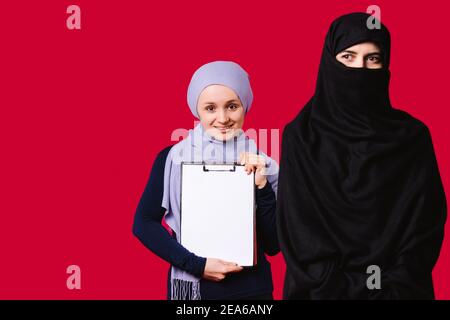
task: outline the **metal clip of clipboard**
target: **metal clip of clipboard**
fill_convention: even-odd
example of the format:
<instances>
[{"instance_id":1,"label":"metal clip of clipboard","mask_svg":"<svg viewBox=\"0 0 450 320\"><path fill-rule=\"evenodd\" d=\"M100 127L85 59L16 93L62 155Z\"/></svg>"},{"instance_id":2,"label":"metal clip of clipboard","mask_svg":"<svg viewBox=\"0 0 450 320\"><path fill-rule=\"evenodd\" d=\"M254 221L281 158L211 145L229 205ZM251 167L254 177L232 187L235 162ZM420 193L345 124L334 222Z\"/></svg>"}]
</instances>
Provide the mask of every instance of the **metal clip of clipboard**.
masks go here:
<instances>
[{"instance_id":1,"label":"metal clip of clipboard","mask_svg":"<svg viewBox=\"0 0 450 320\"><path fill-rule=\"evenodd\" d=\"M216 171L229 172L235 172L236 170L236 164L203 164L203 171L208 172L213 171L218 172ZM227 168L225 167L229 167L232 166L232 168Z\"/></svg>"},{"instance_id":2,"label":"metal clip of clipboard","mask_svg":"<svg viewBox=\"0 0 450 320\"><path fill-rule=\"evenodd\" d=\"M236 172L236 166L240 166L241 165L237 162L221 163L214 162L208 163L204 161L200 162L195 162L183 161L182 164L201 165L203 166L203 171L206 172ZM232 168L228 167L232 166Z\"/></svg>"}]
</instances>

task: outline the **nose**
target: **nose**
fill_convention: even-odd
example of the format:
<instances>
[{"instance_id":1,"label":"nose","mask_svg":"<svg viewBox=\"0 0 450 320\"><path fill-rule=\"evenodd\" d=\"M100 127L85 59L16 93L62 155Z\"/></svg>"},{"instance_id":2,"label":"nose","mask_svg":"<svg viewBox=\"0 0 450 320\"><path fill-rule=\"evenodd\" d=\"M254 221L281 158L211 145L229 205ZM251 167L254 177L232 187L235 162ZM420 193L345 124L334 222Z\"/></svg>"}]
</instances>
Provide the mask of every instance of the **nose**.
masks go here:
<instances>
[{"instance_id":1,"label":"nose","mask_svg":"<svg viewBox=\"0 0 450 320\"><path fill-rule=\"evenodd\" d=\"M360 57L360 59L359 57L355 63L355 66L353 67L360 68L367 68L366 62L364 58L362 57Z\"/></svg>"},{"instance_id":2,"label":"nose","mask_svg":"<svg viewBox=\"0 0 450 320\"><path fill-rule=\"evenodd\" d=\"M224 124L228 122L229 121L229 117L227 111L224 109L220 109L219 113L218 111L217 121L220 123Z\"/></svg>"}]
</instances>

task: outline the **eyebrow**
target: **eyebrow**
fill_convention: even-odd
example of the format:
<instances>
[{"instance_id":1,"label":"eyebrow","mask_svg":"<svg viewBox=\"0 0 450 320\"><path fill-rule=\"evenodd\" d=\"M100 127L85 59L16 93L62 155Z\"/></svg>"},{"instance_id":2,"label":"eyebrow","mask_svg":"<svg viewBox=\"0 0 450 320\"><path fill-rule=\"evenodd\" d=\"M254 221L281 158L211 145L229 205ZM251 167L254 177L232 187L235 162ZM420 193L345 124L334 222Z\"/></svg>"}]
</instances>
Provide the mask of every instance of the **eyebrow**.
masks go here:
<instances>
[{"instance_id":1,"label":"eyebrow","mask_svg":"<svg viewBox=\"0 0 450 320\"><path fill-rule=\"evenodd\" d=\"M366 57L372 55L380 55L381 57L381 52L373 52L369 53L363 56ZM345 50L343 51L339 54L347 53L356 54L354 55L358 54L357 52L349 50Z\"/></svg>"},{"instance_id":2,"label":"eyebrow","mask_svg":"<svg viewBox=\"0 0 450 320\"><path fill-rule=\"evenodd\" d=\"M233 103L231 102L235 103L239 103L239 101L235 99L233 99L228 101L227 100L226 104ZM206 102L203 104L209 104L207 105L211 104L215 105L217 103L213 102Z\"/></svg>"},{"instance_id":3,"label":"eyebrow","mask_svg":"<svg viewBox=\"0 0 450 320\"><path fill-rule=\"evenodd\" d=\"M357 52L349 50L345 50L341 52L341 54L346 53L357 54Z\"/></svg>"},{"instance_id":4,"label":"eyebrow","mask_svg":"<svg viewBox=\"0 0 450 320\"><path fill-rule=\"evenodd\" d=\"M380 55L381 57L381 53L379 52L373 52L366 54L365 57L372 55Z\"/></svg>"}]
</instances>

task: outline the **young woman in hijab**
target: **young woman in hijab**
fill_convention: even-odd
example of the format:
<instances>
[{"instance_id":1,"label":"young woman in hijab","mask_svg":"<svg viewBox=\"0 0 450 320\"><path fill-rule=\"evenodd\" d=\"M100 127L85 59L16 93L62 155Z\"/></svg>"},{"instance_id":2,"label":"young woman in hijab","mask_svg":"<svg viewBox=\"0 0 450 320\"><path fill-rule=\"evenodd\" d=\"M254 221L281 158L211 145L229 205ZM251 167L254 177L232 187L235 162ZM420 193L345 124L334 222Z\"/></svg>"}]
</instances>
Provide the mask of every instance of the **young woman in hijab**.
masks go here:
<instances>
[{"instance_id":1,"label":"young woman in hijab","mask_svg":"<svg viewBox=\"0 0 450 320\"><path fill-rule=\"evenodd\" d=\"M432 270L439 255L446 217L446 202L429 131L424 124L410 115L391 106L388 89L389 84L390 36L385 26L371 30L365 25L369 15L362 13L353 13L339 18L333 22L326 36L315 93L296 118L285 127L283 134L277 206L277 218L280 246L287 265L284 288L284 299L434 299ZM372 265L380 268L380 287L376 284L377 268Z\"/></svg>"},{"instance_id":2,"label":"young woman in hijab","mask_svg":"<svg viewBox=\"0 0 450 320\"><path fill-rule=\"evenodd\" d=\"M133 232L148 249L171 264L168 282L168 298L173 300L184 299L271 299L273 289L270 265L264 254L273 255L279 252L275 218L278 164L263 153L259 153L254 141L245 136L242 130L245 115L251 107L253 96L247 73L236 63L224 61L216 61L202 66L194 74L189 85L187 97L189 107L194 116L200 119L200 123L189 133L188 137L175 145L162 150L157 157L153 166L149 180L136 211ZM258 242L258 266L244 269L231 261L223 261L214 257L200 257L189 251L180 244L180 170L182 161L196 161L245 164L247 172L255 171L257 238ZM172 235L160 224L163 218L172 231Z\"/></svg>"}]
</instances>

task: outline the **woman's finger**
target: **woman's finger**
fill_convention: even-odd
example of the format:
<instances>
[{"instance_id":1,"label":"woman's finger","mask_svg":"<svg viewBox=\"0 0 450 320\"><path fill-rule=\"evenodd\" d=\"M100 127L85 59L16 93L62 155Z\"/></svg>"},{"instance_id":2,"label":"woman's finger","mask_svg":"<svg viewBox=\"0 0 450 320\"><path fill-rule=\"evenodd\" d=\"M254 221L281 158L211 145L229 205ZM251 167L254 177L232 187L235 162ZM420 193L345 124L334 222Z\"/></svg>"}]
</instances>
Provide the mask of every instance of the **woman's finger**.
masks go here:
<instances>
[{"instance_id":1,"label":"woman's finger","mask_svg":"<svg viewBox=\"0 0 450 320\"><path fill-rule=\"evenodd\" d=\"M238 265L237 263L228 261L220 260L222 263L227 265L234 266L238 266Z\"/></svg>"},{"instance_id":2,"label":"woman's finger","mask_svg":"<svg viewBox=\"0 0 450 320\"><path fill-rule=\"evenodd\" d=\"M244 152L240 154L240 161L242 165L247 164L251 164L255 163L255 159L254 157L255 155L251 153L247 152Z\"/></svg>"},{"instance_id":3,"label":"woman's finger","mask_svg":"<svg viewBox=\"0 0 450 320\"><path fill-rule=\"evenodd\" d=\"M246 166L245 170L249 173L249 172L253 172L260 168L264 168L266 166L266 162L264 157L260 155L250 153L246 152L244 152L240 154L240 158L241 164ZM252 170L250 171L248 166L252 166Z\"/></svg>"},{"instance_id":4,"label":"woman's finger","mask_svg":"<svg viewBox=\"0 0 450 320\"><path fill-rule=\"evenodd\" d=\"M254 154L250 154L252 155L249 155L249 163L253 164L254 165L265 165L265 161L264 157L259 155Z\"/></svg>"},{"instance_id":5,"label":"woman's finger","mask_svg":"<svg viewBox=\"0 0 450 320\"><path fill-rule=\"evenodd\" d=\"M249 153L247 152L242 152L241 155L241 164L246 164L248 163Z\"/></svg>"},{"instance_id":6,"label":"woman's finger","mask_svg":"<svg viewBox=\"0 0 450 320\"><path fill-rule=\"evenodd\" d=\"M255 170L254 166L250 164L246 164L245 167L245 171L249 174Z\"/></svg>"},{"instance_id":7,"label":"woman's finger","mask_svg":"<svg viewBox=\"0 0 450 320\"><path fill-rule=\"evenodd\" d=\"M265 165L266 161L265 163L265 158L263 156L257 155L257 156L253 158L254 163L258 165Z\"/></svg>"},{"instance_id":8,"label":"woman's finger","mask_svg":"<svg viewBox=\"0 0 450 320\"><path fill-rule=\"evenodd\" d=\"M235 265L230 265L232 266L227 266L227 272L225 273L234 273L239 272L243 270L243 267Z\"/></svg>"},{"instance_id":9,"label":"woman's finger","mask_svg":"<svg viewBox=\"0 0 450 320\"><path fill-rule=\"evenodd\" d=\"M266 170L265 166L260 166L262 167L257 167L256 172L261 175L265 175L266 174Z\"/></svg>"},{"instance_id":10,"label":"woman's finger","mask_svg":"<svg viewBox=\"0 0 450 320\"><path fill-rule=\"evenodd\" d=\"M217 274L215 279L216 279L217 282L224 280L226 276L225 274Z\"/></svg>"},{"instance_id":11,"label":"woman's finger","mask_svg":"<svg viewBox=\"0 0 450 320\"><path fill-rule=\"evenodd\" d=\"M257 158L255 154L249 154L247 157L248 163L255 165L257 162Z\"/></svg>"},{"instance_id":12,"label":"woman's finger","mask_svg":"<svg viewBox=\"0 0 450 320\"><path fill-rule=\"evenodd\" d=\"M245 164L245 152L241 152L239 158L240 156L240 163L241 165Z\"/></svg>"}]
</instances>

